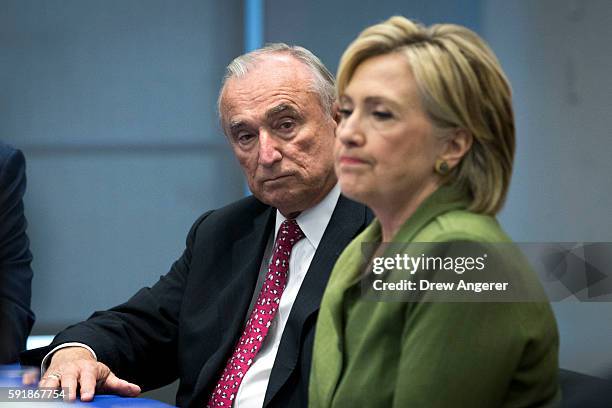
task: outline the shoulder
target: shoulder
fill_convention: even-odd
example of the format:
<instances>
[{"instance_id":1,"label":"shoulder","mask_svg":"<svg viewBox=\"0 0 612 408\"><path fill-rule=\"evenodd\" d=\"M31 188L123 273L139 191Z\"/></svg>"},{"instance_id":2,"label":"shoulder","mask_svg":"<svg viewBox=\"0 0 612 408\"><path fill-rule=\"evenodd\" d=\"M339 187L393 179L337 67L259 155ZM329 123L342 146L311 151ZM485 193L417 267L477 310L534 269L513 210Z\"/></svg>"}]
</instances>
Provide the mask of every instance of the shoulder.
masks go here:
<instances>
[{"instance_id":1,"label":"shoulder","mask_svg":"<svg viewBox=\"0 0 612 408\"><path fill-rule=\"evenodd\" d=\"M25 167L25 160L23 154L18 150L6 144L0 143L0 175L7 174L11 175L18 172Z\"/></svg>"},{"instance_id":2,"label":"shoulder","mask_svg":"<svg viewBox=\"0 0 612 408\"><path fill-rule=\"evenodd\" d=\"M225 222L236 222L240 222L241 220L251 218L272 209L270 206L265 204L258 200L253 196L246 197L219 208L205 213L209 215L210 220L221 220Z\"/></svg>"},{"instance_id":3,"label":"shoulder","mask_svg":"<svg viewBox=\"0 0 612 408\"><path fill-rule=\"evenodd\" d=\"M215 236L241 236L246 231L254 228L255 220L267 219L269 215L273 213L273 208L263 203L251 195L222 207L212 210L207 211L198 217L191 228L190 235L197 235L201 232L206 232Z\"/></svg>"},{"instance_id":4,"label":"shoulder","mask_svg":"<svg viewBox=\"0 0 612 408\"><path fill-rule=\"evenodd\" d=\"M539 281L530 264L510 238L503 230L495 217L479 214L464 210L455 210L443 214L435 218L424 227L415 238L415 242L436 242L469 241L488 246L489 254L496 253L497 267L501 269L497 273L517 276L513 282L527 284L524 290L528 290L530 294L525 296L536 298L545 298ZM556 324L548 302L520 302L516 303L506 302L501 307L493 306L474 306L478 310L489 308L503 314L507 314L517 326L517 335L523 335L533 330L539 330L539 335L553 338L552 333L556 333ZM495 244L510 244L499 246ZM462 306L469 309L471 306ZM551 331L546 335L547 329ZM464 250L463 246L458 249Z\"/></svg>"},{"instance_id":5,"label":"shoulder","mask_svg":"<svg viewBox=\"0 0 612 408\"><path fill-rule=\"evenodd\" d=\"M13 205L9 203L14 203L21 199L25 191L26 186L25 165L25 159L22 152L11 147L0 143L0 210L5 209L9 209Z\"/></svg>"},{"instance_id":6,"label":"shoulder","mask_svg":"<svg viewBox=\"0 0 612 408\"><path fill-rule=\"evenodd\" d=\"M460 240L465 240L485 242L509 242L511 241L507 234L503 231L496 218L488 215L474 213L466 210L456 210L447 212L436 217L427 224L422 229L415 238L415 241L430 242Z\"/></svg>"}]
</instances>

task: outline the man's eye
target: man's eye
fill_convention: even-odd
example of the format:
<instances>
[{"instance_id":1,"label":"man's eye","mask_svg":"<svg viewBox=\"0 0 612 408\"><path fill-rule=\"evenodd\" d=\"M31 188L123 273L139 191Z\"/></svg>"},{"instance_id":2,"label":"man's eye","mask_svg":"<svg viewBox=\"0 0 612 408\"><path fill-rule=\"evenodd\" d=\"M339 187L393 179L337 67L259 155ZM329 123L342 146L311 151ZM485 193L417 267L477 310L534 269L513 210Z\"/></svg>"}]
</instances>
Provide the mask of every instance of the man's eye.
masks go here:
<instances>
[{"instance_id":1,"label":"man's eye","mask_svg":"<svg viewBox=\"0 0 612 408\"><path fill-rule=\"evenodd\" d=\"M241 144L246 144L250 142L253 138L254 137L252 134L248 133L241 133L237 135L236 140Z\"/></svg>"},{"instance_id":2,"label":"man's eye","mask_svg":"<svg viewBox=\"0 0 612 408\"><path fill-rule=\"evenodd\" d=\"M287 120L280 123L279 128L283 130L284 131L288 131L292 130L295 126L295 123L296 122Z\"/></svg>"},{"instance_id":3,"label":"man's eye","mask_svg":"<svg viewBox=\"0 0 612 408\"><path fill-rule=\"evenodd\" d=\"M377 120L386 120L391 119L393 118L393 114L391 112L385 111L375 110L377 111L373 111L372 114Z\"/></svg>"},{"instance_id":4,"label":"man's eye","mask_svg":"<svg viewBox=\"0 0 612 408\"><path fill-rule=\"evenodd\" d=\"M352 113L352 109L342 108L338 110L338 112L342 118L348 118Z\"/></svg>"}]
</instances>

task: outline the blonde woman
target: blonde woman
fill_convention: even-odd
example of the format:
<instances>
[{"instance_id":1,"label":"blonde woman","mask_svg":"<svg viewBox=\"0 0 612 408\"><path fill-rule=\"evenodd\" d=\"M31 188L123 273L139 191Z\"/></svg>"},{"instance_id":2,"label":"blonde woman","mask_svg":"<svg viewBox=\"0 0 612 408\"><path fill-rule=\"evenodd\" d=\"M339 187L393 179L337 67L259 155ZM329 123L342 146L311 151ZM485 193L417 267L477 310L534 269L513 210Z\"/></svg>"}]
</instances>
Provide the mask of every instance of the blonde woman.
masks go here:
<instances>
[{"instance_id":1,"label":"blonde woman","mask_svg":"<svg viewBox=\"0 0 612 408\"><path fill-rule=\"evenodd\" d=\"M494 54L476 34L461 26L446 24L425 27L402 17L395 17L364 30L343 54L339 67L337 89L341 118L335 148L335 167L343 194L371 207L377 219L345 249L335 266L323 298L316 331L309 397L311 407L511 407L546 406L558 401L558 331L548 302L481 303L409 302L371 302L362 298L360 284L369 261L362 258L362 243L402 243L459 241L510 242L494 217L503 204L510 182L515 145L514 123L509 84ZM527 266L511 271L523 281L537 285L537 279Z\"/></svg>"}]
</instances>

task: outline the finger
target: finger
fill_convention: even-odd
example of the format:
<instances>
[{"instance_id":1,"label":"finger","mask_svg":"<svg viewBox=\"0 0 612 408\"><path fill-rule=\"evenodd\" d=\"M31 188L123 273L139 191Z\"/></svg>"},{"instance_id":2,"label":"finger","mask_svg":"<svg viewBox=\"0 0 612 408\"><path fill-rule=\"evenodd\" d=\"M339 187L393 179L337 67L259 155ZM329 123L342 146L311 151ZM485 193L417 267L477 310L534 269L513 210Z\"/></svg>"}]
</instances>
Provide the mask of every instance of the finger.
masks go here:
<instances>
[{"instance_id":1,"label":"finger","mask_svg":"<svg viewBox=\"0 0 612 408\"><path fill-rule=\"evenodd\" d=\"M76 374L72 372L68 373L63 373L60 382L62 388L67 388L68 392L68 396L67 401L76 401L76 393L77 389L78 379Z\"/></svg>"},{"instance_id":2,"label":"finger","mask_svg":"<svg viewBox=\"0 0 612 408\"><path fill-rule=\"evenodd\" d=\"M33 371L28 371L30 372L25 372L22 377L22 384L25 385L30 385L34 384L37 380L38 376L38 373Z\"/></svg>"},{"instance_id":3,"label":"finger","mask_svg":"<svg viewBox=\"0 0 612 408\"><path fill-rule=\"evenodd\" d=\"M110 372L103 386L104 391L117 394L121 396L132 397L138 396L140 394L141 390L139 386L117 377L111 372Z\"/></svg>"},{"instance_id":4,"label":"finger","mask_svg":"<svg viewBox=\"0 0 612 408\"><path fill-rule=\"evenodd\" d=\"M81 370L79 381L80 383L80 399L85 402L93 400L95 393L96 386L97 382L96 373L96 369L87 367Z\"/></svg>"},{"instance_id":5,"label":"finger","mask_svg":"<svg viewBox=\"0 0 612 408\"><path fill-rule=\"evenodd\" d=\"M60 379L54 376L49 376L47 373L50 373L49 369L46 374L46 375L42 377L39 383L39 388L59 388L60 384Z\"/></svg>"}]
</instances>

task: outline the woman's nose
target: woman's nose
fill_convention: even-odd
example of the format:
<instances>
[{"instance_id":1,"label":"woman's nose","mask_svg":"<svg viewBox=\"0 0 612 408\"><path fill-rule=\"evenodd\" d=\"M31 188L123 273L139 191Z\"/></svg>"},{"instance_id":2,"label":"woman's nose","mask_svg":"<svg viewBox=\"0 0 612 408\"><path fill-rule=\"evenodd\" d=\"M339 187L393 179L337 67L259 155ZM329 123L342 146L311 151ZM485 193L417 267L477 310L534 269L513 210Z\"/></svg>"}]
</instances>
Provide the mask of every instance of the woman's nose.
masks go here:
<instances>
[{"instance_id":1,"label":"woman's nose","mask_svg":"<svg viewBox=\"0 0 612 408\"><path fill-rule=\"evenodd\" d=\"M365 141L365 136L360 125L360 121L356 114L353 112L350 116L342 118L336 130L336 135L340 142L345 145L350 146L361 146Z\"/></svg>"}]
</instances>

